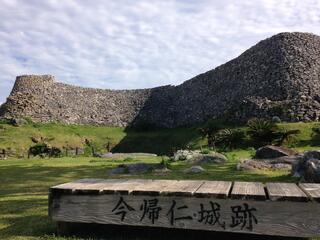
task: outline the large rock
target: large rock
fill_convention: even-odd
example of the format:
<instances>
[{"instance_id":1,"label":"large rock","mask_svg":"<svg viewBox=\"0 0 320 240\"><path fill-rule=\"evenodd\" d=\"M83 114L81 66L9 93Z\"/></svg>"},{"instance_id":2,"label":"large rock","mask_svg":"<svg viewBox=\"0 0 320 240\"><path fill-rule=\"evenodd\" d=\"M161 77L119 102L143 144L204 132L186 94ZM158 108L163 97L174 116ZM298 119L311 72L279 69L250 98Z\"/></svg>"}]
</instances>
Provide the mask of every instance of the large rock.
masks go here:
<instances>
[{"instance_id":1,"label":"large rock","mask_svg":"<svg viewBox=\"0 0 320 240\"><path fill-rule=\"evenodd\" d=\"M289 148L275 146L271 145L267 145L267 146L262 147L257 150L255 155L254 158L257 159L269 159L281 157L286 156L291 156L296 155L299 153Z\"/></svg>"},{"instance_id":2,"label":"large rock","mask_svg":"<svg viewBox=\"0 0 320 240\"><path fill-rule=\"evenodd\" d=\"M122 164L117 167L113 169L109 172L111 175L116 174L139 174L149 172L158 169L158 170L164 168L164 166L160 164L141 163L137 163L135 164Z\"/></svg>"},{"instance_id":3,"label":"large rock","mask_svg":"<svg viewBox=\"0 0 320 240\"><path fill-rule=\"evenodd\" d=\"M195 155L195 154L199 154L200 153L199 151L183 150L179 150L175 152L173 158L174 161L183 161L192 159Z\"/></svg>"},{"instance_id":4,"label":"large rock","mask_svg":"<svg viewBox=\"0 0 320 240\"><path fill-rule=\"evenodd\" d=\"M185 170L184 169L184 173L200 173L205 172L205 168L204 170L201 166L193 166L189 168Z\"/></svg>"},{"instance_id":5,"label":"large rock","mask_svg":"<svg viewBox=\"0 0 320 240\"><path fill-rule=\"evenodd\" d=\"M107 152L109 153L102 154L101 157L104 158L114 158L118 157L118 158L122 157L120 158L137 157L156 157L157 155L158 154L146 153L117 153Z\"/></svg>"},{"instance_id":6,"label":"large rock","mask_svg":"<svg viewBox=\"0 0 320 240\"><path fill-rule=\"evenodd\" d=\"M224 163L228 159L222 154L214 152L206 153L201 153L201 151L197 150L193 151L189 150L179 150L174 154L173 159L175 161L188 161L189 163L198 165L205 164L209 164Z\"/></svg>"},{"instance_id":7,"label":"large rock","mask_svg":"<svg viewBox=\"0 0 320 240\"><path fill-rule=\"evenodd\" d=\"M213 152L214 153L204 154L200 154L194 157L195 158L188 161L192 161L193 164L200 164L198 165L205 164L216 164L223 163L227 161L227 159L224 155L219 153Z\"/></svg>"},{"instance_id":8,"label":"large rock","mask_svg":"<svg viewBox=\"0 0 320 240\"><path fill-rule=\"evenodd\" d=\"M284 156L276 158L264 159L249 159L238 163L237 168L239 170L281 170L279 169L286 170L291 170L293 165L300 161L302 157L302 155L294 155L290 156Z\"/></svg>"},{"instance_id":9,"label":"large rock","mask_svg":"<svg viewBox=\"0 0 320 240\"><path fill-rule=\"evenodd\" d=\"M300 178L301 181L307 182L311 182L320 183L320 151L308 151L304 153L302 157L297 163L293 165L292 172L292 176L299 178Z\"/></svg>"},{"instance_id":10,"label":"large rock","mask_svg":"<svg viewBox=\"0 0 320 240\"><path fill-rule=\"evenodd\" d=\"M272 162L268 161L246 160L242 162L239 162L237 165L237 170L291 170L292 166L291 164L282 162Z\"/></svg>"}]
</instances>

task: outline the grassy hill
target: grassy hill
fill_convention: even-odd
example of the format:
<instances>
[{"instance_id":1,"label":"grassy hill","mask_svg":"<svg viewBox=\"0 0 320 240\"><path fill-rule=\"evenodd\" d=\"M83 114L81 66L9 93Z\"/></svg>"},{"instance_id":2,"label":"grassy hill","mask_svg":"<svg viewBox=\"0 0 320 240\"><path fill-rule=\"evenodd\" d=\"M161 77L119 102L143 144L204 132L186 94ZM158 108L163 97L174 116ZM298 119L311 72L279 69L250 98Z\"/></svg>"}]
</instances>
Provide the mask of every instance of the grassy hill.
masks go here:
<instances>
[{"instance_id":1,"label":"grassy hill","mask_svg":"<svg viewBox=\"0 0 320 240\"><path fill-rule=\"evenodd\" d=\"M120 175L108 175L109 170L120 164L145 162L152 163L159 163L168 157L156 157L152 156L125 158L115 158L107 159L81 156L76 158L68 157L50 159L46 158L22 159L12 158L5 160L0 160L0 239L9 240L19 240L23 239L38 240L65 240L78 238L65 238L56 236L54 223L50 221L47 215L47 203L48 187L81 178L137 178L160 179L195 179L237 181L286 182L297 181L290 177L290 170L264 171L260 170L254 171L237 171L236 166L239 159L250 157L254 152L248 141L244 140L240 148L225 153L229 160L224 164L209 164L202 166L206 171L199 174L188 174L183 171L191 165L184 161L170 162L170 171L161 173L152 172L143 174L131 175L126 174ZM110 143L114 151L123 152L154 152L160 154L169 154L173 149L190 147L195 148L206 147L207 141L201 138L198 130L199 126L184 128L150 130L146 131L118 128L87 126L78 126L55 124L39 124L31 123L18 127L2 122L0 126L0 149L10 149L15 150L17 154L25 155L29 147L35 144L32 138L47 138L51 145L61 148L66 147L85 147L85 138L91 141L102 150L106 151L106 143ZM318 137L312 129L318 126L318 123L282 123L278 127L286 130L295 129L301 130L293 142L287 143L299 150L316 149L320 147ZM247 131L246 126L232 128Z\"/></svg>"},{"instance_id":2,"label":"grassy hill","mask_svg":"<svg viewBox=\"0 0 320 240\"><path fill-rule=\"evenodd\" d=\"M63 149L86 148L86 140L92 142L99 152L106 152L108 147L114 152L139 152L156 153L160 155L166 155L171 154L174 150L184 148L189 148L193 149L207 146L207 141L201 137L198 129L201 125L197 126L171 129L140 130L111 127L91 126L67 125L58 124L54 123L46 124L29 123L25 125L17 127L7 123L3 122L0 125L0 149L5 149L9 150L16 156L26 157L29 147L35 145L33 139L47 139L50 145L56 147ZM284 123L278 124L279 128L287 130L297 129L301 132L287 145L299 149L312 149L317 148L320 144L319 137L311 130L319 125L315 122L305 123L300 122L298 123ZM250 144L244 141L240 148L247 149L251 147ZM239 129L245 132L246 126L238 127L231 126L231 128Z\"/></svg>"}]
</instances>

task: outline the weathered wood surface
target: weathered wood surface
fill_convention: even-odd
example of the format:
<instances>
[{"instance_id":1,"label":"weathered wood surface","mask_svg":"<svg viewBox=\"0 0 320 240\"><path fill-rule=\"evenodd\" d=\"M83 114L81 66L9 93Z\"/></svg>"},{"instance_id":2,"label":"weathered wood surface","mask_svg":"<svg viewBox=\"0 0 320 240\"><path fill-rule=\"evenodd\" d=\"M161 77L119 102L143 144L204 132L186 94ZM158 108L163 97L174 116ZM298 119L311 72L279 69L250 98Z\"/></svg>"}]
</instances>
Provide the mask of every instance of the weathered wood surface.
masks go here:
<instances>
[{"instance_id":1,"label":"weathered wood surface","mask_svg":"<svg viewBox=\"0 0 320 240\"><path fill-rule=\"evenodd\" d=\"M314 200L320 202L320 184L308 183L304 183L299 185L304 192Z\"/></svg>"},{"instance_id":2,"label":"weathered wood surface","mask_svg":"<svg viewBox=\"0 0 320 240\"><path fill-rule=\"evenodd\" d=\"M320 236L320 223L319 219L320 211L319 194L320 184L302 184L298 186L292 183L288 184L271 184L236 182L196 181L146 180L108 180L86 179L51 187L49 198L49 213L53 221L63 222L91 223L157 227L236 232L283 236L306 237Z\"/></svg>"},{"instance_id":3,"label":"weathered wood surface","mask_svg":"<svg viewBox=\"0 0 320 240\"><path fill-rule=\"evenodd\" d=\"M262 183L254 182L235 182L232 190L231 197L235 199L244 199L265 200L266 198L265 189L264 191L264 186Z\"/></svg>"},{"instance_id":4,"label":"weathered wood surface","mask_svg":"<svg viewBox=\"0 0 320 240\"><path fill-rule=\"evenodd\" d=\"M199 197L208 197L223 198L227 198L231 189L232 183L233 182L219 181L206 181L194 192L194 196Z\"/></svg>"},{"instance_id":5,"label":"weathered wood surface","mask_svg":"<svg viewBox=\"0 0 320 240\"><path fill-rule=\"evenodd\" d=\"M307 201L309 200L307 196L296 184L290 183L267 183L266 186L269 197L271 200L284 201L282 200L299 201Z\"/></svg>"}]
</instances>

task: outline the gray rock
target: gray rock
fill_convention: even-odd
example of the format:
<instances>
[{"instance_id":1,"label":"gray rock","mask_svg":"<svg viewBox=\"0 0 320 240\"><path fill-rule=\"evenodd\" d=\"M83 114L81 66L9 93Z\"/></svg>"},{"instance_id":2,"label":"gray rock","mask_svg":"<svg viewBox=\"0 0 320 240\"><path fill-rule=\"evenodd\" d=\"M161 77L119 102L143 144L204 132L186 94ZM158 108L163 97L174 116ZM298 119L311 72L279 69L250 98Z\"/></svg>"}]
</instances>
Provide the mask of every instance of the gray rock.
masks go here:
<instances>
[{"instance_id":1,"label":"gray rock","mask_svg":"<svg viewBox=\"0 0 320 240\"><path fill-rule=\"evenodd\" d=\"M109 152L108 153L102 154L101 157L104 158L110 158L114 157L113 154L114 153Z\"/></svg>"},{"instance_id":2,"label":"gray rock","mask_svg":"<svg viewBox=\"0 0 320 240\"><path fill-rule=\"evenodd\" d=\"M112 170L108 173L111 175L118 174L123 174L128 173L127 170L127 168L123 167L116 167L118 168L110 169Z\"/></svg>"},{"instance_id":3,"label":"gray rock","mask_svg":"<svg viewBox=\"0 0 320 240\"><path fill-rule=\"evenodd\" d=\"M205 168L204 170L201 166L193 166L189 168L185 170L184 169L184 173L200 173L205 172Z\"/></svg>"},{"instance_id":4,"label":"gray rock","mask_svg":"<svg viewBox=\"0 0 320 240\"><path fill-rule=\"evenodd\" d=\"M292 172L292 176L300 179L301 181L308 182L320 183L320 166L319 151L308 151L304 153L302 157L297 163L293 165Z\"/></svg>"},{"instance_id":5,"label":"gray rock","mask_svg":"<svg viewBox=\"0 0 320 240\"><path fill-rule=\"evenodd\" d=\"M205 154L200 154L194 157L195 158L191 160L193 164L200 164L198 165L207 164L218 164L223 163L227 161L227 159L223 154L217 153L213 152L215 153Z\"/></svg>"},{"instance_id":6,"label":"gray rock","mask_svg":"<svg viewBox=\"0 0 320 240\"><path fill-rule=\"evenodd\" d=\"M246 160L242 162L239 162L237 165L237 170L278 170L282 169L287 170L291 170L292 166L290 163L282 163L257 160Z\"/></svg>"},{"instance_id":7,"label":"gray rock","mask_svg":"<svg viewBox=\"0 0 320 240\"><path fill-rule=\"evenodd\" d=\"M192 151L190 150L178 150L174 155L173 160L176 161L187 161L192 164L198 165L205 164L212 164L223 163L228 160L227 159L224 155L219 153L213 152L211 152L207 154L201 153L201 151L197 150Z\"/></svg>"},{"instance_id":8,"label":"gray rock","mask_svg":"<svg viewBox=\"0 0 320 240\"><path fill-rule=\"evenodd\" d=\"M148 157L148 156L152 157L156 157L157 155L158 154L146 153L117 153L107 152L109 153L102 154L101 157L104 158L108 158L119 157L117 158L124 157L122 158L131 157Z\"/></svg>"},{"instance_id":9,"label":"gray rock","mask_svg":"<svg viewBox=\"0 0 320 240\"><path fill-rule=\"evenodd\" d=\"M291 156L296 155L299 153L289 148L275 146L271 145L267 145L267 146L262 147L257 150L255 155L254 158L257 159L268 159L281 157L286 156Z\"/></svg>"},{"instance_id":10,"label":"gray rock","mask_svg":"<svg viewBox=\"0 0 320 240\"><path fill-rule=\"evenodd\" d=\"M183 150L179 150L175 152L173 158L174 161L183 161L192 159L195 155L200 153L199 151Z\"/></svg>"},{"instance_id":11,"label":"gray rock","mask_svg":"<svg viewBox=\"0 0 320 240\"><path fill-rule=\"evenodd\" d=\"M115 168L110 171L110 174L139 174L148 172L152 171L156 169L161 169L164 167L160 164L156 164L142 163L138 163L134 164L122 164Z\"/></svg>"},{"instance_id":12,"label":"gray rock","mask_svg":"<svg viewBox=\"0 0 320 240\"><path fill-rule=\"evenodd\" d=\"M311 151L306 151L303 155L305 159L316 159L320 160L320 151L318 150L315 150Z\"/></svg>"}]
</instances>

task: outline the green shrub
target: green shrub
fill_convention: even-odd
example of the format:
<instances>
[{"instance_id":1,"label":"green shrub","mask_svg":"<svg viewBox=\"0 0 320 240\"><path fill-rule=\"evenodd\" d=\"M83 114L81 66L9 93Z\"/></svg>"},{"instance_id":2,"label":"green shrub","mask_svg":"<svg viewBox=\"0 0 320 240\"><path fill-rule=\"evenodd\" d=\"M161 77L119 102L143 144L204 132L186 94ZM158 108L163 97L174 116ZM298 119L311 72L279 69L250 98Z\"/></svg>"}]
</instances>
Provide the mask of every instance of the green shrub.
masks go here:
<instances>
[{"instance_id":1,"label":"green shrub","mask_svg":"<svg viewBox=\"0 0 320 240\"><path fill-rule=\"evenodd\" d=\"M312 140L315 144L319 144L320 142L320 126L318 125L316 125L316 126L312 128L312 133L311 138L312 136Z\"/></svg>"},{"instance_id":2,"label":"green shrub","mask_svg":"<svg viewBox=\"0 0 320 240\"><path fill-rule=\"evenodd\" d=\"M50 148L49 157L60 157L62 156L62 152L59 148L55 147L52 147Z\"/></svg>"},{"instance_id":3,"label":"green shrub","mask_svg":"<svg viewBox=\"0 0 320 240\"><path fill-rule=\"evenodd\" d=\"M301 132L300 130L292 129L293 130L279 129L279 128L277 124L271 121L263 119L254 118L254 119L249 120L247 124L248 128L247 132L251 139L254 147L258 147L270 144L281 145L285 144L284 143L288 144L295 139L293 137Z\"/></svg>"},{"instance_id":4,"label":"green shrub","mask_svg":"<svg viewBox=\"0 0 320 240\"><path fill-rule=\"evenodd\" d=\"M269 120L256 118L255 118L248 120L247 125L248 129L247 133L250 137L252 141L253 146L258 147L265 145L271 144L273 141L279 137L278 132L279 129L275 123Z\"/></svg>"},{"instance_id":5,"label":"green shrub","mask_svg":"<svg viewBox=\"0 0 320 240\"><path fill-rule=\"evenodd\" d=\"M238 129L230 129L229 128L220 130L216 133L216 142L217 146L221 147L224 149L233 149L238 147L242 144L245 137L245 133L242 131Z\"/></svg>"},{"instance_id":6,"label":"green shrub","mask_svg":"<svg viewBox=\"0 0 320 240\"><path fill-rule=\"evenodd\" d=\"M29 152L28 150L29 155L35 156L46 157L61 157L62 153L62 151L58 148L54 147L50 147L45 143L41 142L43 143L39 143L29 148Z\"/></svg>"},{"instance_id":7,"label":"green shrub","mask_svg":"<svg viewBox=\"0 0 320 240\"><path fill-rule=\"evenodd\" d=\"M274 141L276 145L281 145L286 144L288 145L293 143L296 139L295 140L295 135L300 134L301 132L300 130L296 129L289 130L283 129L285 130L279 130L278 133L276 133L278 136L276 140Z\"/></svg>"},{"instance_id":8,"label":"green shrub","mask_svg":"<svg viewBox=\"0 0 320 240\"><path fill-rule=\"evenodd\" d=\"M48 145L45 143L40 143L36 144L36 145L29 148L29 154L30 154L34 156L42 156L44 154L48 153L49 149Z\"/></svg>"},{"instance_id":9,"label":"green shrub","mask_svg":"<svg viewBox=\"0 0 320 240\"><path fill-rule=\"evenodd\" d=\"M160 163L160 166L164 168L170 169L171 168L171 164L170 159L165 156L162 156L162 159Z\"/></svg>"},{"instance_id":10,"label":"green shrub","mask_svg":"<svg viewBox=\"0 0 320 240\"><path fill-rule=\"evenodd\" d=\"M87 156L95 156L97 153L98 152L102 150L102 146L100 145L96 142L92 140L86 139L85 140L84 155Z\"/></svg>"},{"instance_id":11,"label":"green shrub","mask_svg":"<svg viewBox=\"0 0 320 240\"><path fill-rule=\"evenodd\" d=\"M125 162L129 162L136 161L131 157L127 157L122 160Z\"/></svg>"},{"instance_id":12,"label":"green shrub","mask_svg":"<svg viewBox=\"0 0 320 240\"><path fill-rule=\"evenodd\" d=\"M211 151L208 149L204 149L200 151L202 152L200 153L205 154L209 154Z\"/></svg>"},{"instance_id":13,"label":"green shrub","mask_svg":"<svg viewBox=\"0 0 320 240\"><path fill-rule=\"evenodd\" d=\"M216 120L210 120L202 127L198 129L199 132L202 137L202 138L206 138L208 143L208 146L211 147L215 148L218 140L217 138L217 134L219 130L226 128L226 124L220 121Z\"/></svg>"},{"instance_id":14,"label":"green shrub","mask_svg":"<svg viewBox=\"0 0 320 240\"><path fill-rule=\"evenodd\" d=\"M0 119L0 124L11 124L11 121L8 119Z\"/></svg>"}]
</instances>

